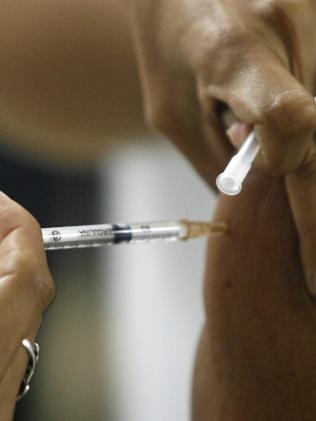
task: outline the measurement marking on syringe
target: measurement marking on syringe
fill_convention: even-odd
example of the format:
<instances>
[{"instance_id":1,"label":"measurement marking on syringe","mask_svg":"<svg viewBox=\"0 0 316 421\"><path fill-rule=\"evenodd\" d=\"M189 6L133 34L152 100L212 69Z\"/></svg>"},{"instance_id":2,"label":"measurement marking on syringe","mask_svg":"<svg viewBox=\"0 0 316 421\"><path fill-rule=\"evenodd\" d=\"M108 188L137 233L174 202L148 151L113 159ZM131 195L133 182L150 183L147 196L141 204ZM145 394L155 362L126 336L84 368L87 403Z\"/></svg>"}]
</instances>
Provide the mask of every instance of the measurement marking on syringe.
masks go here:
<instances>
[{"instance_id":1,"label":"measurement marking on syringe","mask_svg":"<svg viewBox=\"0 0 316 421\"><path fill-rule=\"evenodd\" d=\"M78 231L81 237L81 238L85 238L93 236L100 236L98 237L106 236L110 234L112 234L112 228L110 229L103 229L97 228L99 229L90 229L86 230L86 229Z\"/></svg>"}]
</instances>

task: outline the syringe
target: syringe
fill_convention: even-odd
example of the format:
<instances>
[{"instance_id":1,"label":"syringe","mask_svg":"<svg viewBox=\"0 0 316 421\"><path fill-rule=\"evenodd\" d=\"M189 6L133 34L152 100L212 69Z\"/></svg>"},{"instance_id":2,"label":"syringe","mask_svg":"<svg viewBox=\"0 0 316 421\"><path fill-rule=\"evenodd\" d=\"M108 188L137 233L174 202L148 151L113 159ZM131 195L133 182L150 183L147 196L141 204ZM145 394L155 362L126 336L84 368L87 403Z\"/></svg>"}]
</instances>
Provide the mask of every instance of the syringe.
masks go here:
<instances>
[{"instance_id":1,"label":"syringe","mask_svg":"<svg viewBox=\"0 0 316 421\"><path fill-rule=\"evenodd\" d=\"M216 184L219 190L223 193L232 196L239 194L242 188L242 184L250 170L253 162L260 150L260 146L258 141L256 137L255 131L252 131L246 139L238 152L230 161L224 171L217 177Z\"/></svg>"},{"instance_id":2,"label":"syringe","mask_svg":"<svg viewBox=\"0 0 316 421\"><path fill-rule=\"evenodd\" d=\"M260 149L260 146L257 139L254 131L252 131L246 139L238 152L230 161L223 173L218 176L216 180L216 184L219 190L223 193L227 195L233 196L239 194L242 188L242 184L250 170L253 162L257 155Z\"/></svg>"},{"instance_id":3,"label":"syringe","mask_svg":"<svg viewBox=\"0 0 316 421\"><path fill-rule=\"evenodd\" d=\"M170 221L162 222L147 222L127 224L123 223L117 224L111 224L80 226L76 226L49 228L42 228L42 235L46 251L47 250L99 247L105 245L112 245L126 243L146 243L156 241L168 241L187 240L205 236L218 235L222 235L226 233L228 228L226 223L218 222L213 223L205 222L197 222L185 220L174 222Z\"/></svg>"}]
</instances>

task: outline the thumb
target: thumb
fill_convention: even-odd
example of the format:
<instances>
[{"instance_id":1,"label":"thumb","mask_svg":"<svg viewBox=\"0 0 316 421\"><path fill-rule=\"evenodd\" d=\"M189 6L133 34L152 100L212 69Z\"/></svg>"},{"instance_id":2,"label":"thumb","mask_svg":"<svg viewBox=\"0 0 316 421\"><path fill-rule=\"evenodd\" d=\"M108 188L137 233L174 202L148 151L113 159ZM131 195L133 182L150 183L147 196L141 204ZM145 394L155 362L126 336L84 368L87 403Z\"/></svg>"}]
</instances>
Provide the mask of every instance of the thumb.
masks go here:
<instances>
[{"instance_id":1,"label":"thumb","mask_svg":"<svg viewBox=\"0 0 316 421\"><path fill-rule=\"evenodd\" d=\"M312 96L277 57L274 51L262 43L249 37L246 40L242 39L230 49L225 48L225 44L218 60L209 60L209 57L214 57L216 51L211 50L206 63L201 60L195 68L197 74L198 92L202 109L206 110L214 98L228 105L233 111L239 120L255 127L257 137L261 147L263 159L270 173L276 175L283 175L292 171L301 166L305 158L310 145L313 134L316 130L316 105Z\"/></svg>"}]
</instances>

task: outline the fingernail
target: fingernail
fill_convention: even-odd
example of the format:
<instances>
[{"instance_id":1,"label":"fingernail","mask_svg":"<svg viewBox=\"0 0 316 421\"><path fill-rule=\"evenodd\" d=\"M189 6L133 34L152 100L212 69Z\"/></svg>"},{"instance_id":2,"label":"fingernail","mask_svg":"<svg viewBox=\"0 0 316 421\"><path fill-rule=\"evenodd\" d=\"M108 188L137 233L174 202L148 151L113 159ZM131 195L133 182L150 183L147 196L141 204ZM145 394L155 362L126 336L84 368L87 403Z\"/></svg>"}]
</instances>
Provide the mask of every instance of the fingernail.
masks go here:
<instances>
[{"instance_id":1,"label":"fingernail","mask_svg":"<svg viewBox=\"0 0 316 421\"><path fill-rule=\"evenodd\" d=\"M226 132L226 133L230 140L233 145L238 149L239 149L250 132L251 130L250 126L246 124L239 121L238 121L234 123L233 123Z\"/></svg>"},{"instance_id":2,"label":"fingernail","mask_svg":"<svg viewBox=\"0 0 316 421\"><path fill-rule=\"evenodd\" d=\"M227 136L230 138L231 141L233 136L234 136L235 128L233 123L229 128L225 131Z\"/></svg>"}]
</instances>

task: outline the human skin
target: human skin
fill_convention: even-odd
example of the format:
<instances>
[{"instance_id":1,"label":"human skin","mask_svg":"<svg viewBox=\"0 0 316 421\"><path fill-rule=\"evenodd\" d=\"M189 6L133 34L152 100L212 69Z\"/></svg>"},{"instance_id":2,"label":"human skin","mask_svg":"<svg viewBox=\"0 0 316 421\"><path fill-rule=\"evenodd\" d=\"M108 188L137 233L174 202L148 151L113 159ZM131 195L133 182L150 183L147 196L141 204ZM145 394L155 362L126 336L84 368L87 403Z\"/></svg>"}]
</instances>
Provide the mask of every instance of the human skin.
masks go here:
<instances>
[{"instance_id":1,"label":"human skin","mask_svg":"<svg viewBox=\"0 0 316 421\"><path fill-rule=\"evenodd\" d=\"M239 120L255 128L262 150L258 163L267 173L275 175L286 175L286 187L301 245L301 252L307 283L311 293L316 294L316 223L316 201L314 181L316 174L316 147L312 137L316 127L316 107L313 95L315 91L316 41L316 28L314 24L316 13L316 3L312 1L282 0L259 1L209 0L162 0L154 2L150 0L130 0L129 5L139 66L142 78L145 109L149 122L169 136L190 160L207 182L212 186L216 176L226 165L233 150L220 118L222 103L231 108ZM310 211L306 213L306 203Z\"/></svg>"},{"instance_id":2,"label":"human skin","mask_svg":"<svg viewBox=\"0 0 316 421\"><path fill-rule=\"evenodd\" d=\"M306 287L299 251L298 240L283 180L252 172L247 180L241 194L233 198L221 196L214 220L226 220L231 230L228 235L211 239L208 247L205 289L205 303L207 320L202 337L196 362L193 404L193 420L200 421L311 421L316 419L316 401L315 397L316 383L316 315L315 304Z\"/></svg>"},{"instance_id":3,"label":"human skin","mask_svg":"<svg viewBox=\"0 0 316 421\"><path fill-rule=\"evenodd\" d=\"M313 97L315 93L315 5L314 1L182 0L128 0L129 7L144 92L146 114L150 123L168 135L190 160L210 186L214 185L215 176L222 170L234 150L223 128L219 104L225 103L232 108L239 119L255 127L264 152L261 164L265 171L275 174L287 174L284 181L258 175L250 177L241 196L233 199L221 199L217 215L219 219L226 218L232 227L229 235L210 244L206 280L206 306L207 322L197 361L194 404L194 415L197 421L209 421L245 419L288 419L309 419L308 409L313 410L312 393L315 388L313 372L313 348L314 303L308 294L304 282L308 285L309 293L315 294L314 276L315 272L315 154L311 136L316 127ZM63 89L72 78L72 71L81 48L64 50L69 32L76 35L69 47L78 46L79 18L70 31L65 18L62 31L55 31L51 15L58 20L59 14L47 13L45 20L40 19L39 3L29 3L24 11L29 13L23 22L29 23L34 11L41 26L28 24L22 34L32 41L32 61L27 60L28 54L20 54L19 27L10 26L24 16L20 1L7 10L18 10L12 15L2 10L3 22L2 53L2 122L8 133L24 135L26 139L36 138L41 145L52 145L54 139L61 139L61 145L66 147L66 139L74 139L80 134L81 146L102 120L102 114L81 113L80 101L73 90L64 98ZM57 38L40 38L48 24ZM76 14L85 10L86 2L76 4ZM67 103L68 119L64 118L62 106L66 98ZM100 3L94 2L88 9L100 11ZM39 62L41 66L33 73L30 64ZM221 259L229 254L230 258L224 268ZM63 64L50 73L52 63ZM44 9L57 3L51 1L42 5ZM66 16L71 17L74 10L71 6ZM232 287L226 280L234 276ZM96 101L94 110L98 111L100 102ZM73 104L77 110L71 118ZM56 55L64 60L55 62ZM80 88L84 79L78 79ZM250 241L253 247L245 248ZM44 106L38 107L39 99Z\"/></svg>"},{"instance_id":4,"label":"human skin","mask_svg":"<svg viewBox=\"0 0 316 421\"><path fill-rule=\"evenodd\" d=\"M34 342L41 321L43 313L52 301L54 296L54 283L48 268L40 228L35 219L19 205L4 194L0 192L0 356L0 418L4 421L12 420L15 405L21 381L24 375L28 359L26 351L22 346L22 340L26 338Z\"/></svg>"},{"instance_id":5,"label":"human skin","mask_svg":"<svg viewBox=\"0 0 316 421\"><path fill-rule=\"evenodd\" d=\"M22 2L14 0L1 3L0 26L0 146L7 145L17 160L22 155L40 160L77 169L81 166L94 164L103 152L108 150L113 139L118 143L119 139L145 132L142 113L137 71L128 27L121 7L116 0L78 0L75 5L71 2L51 0ZM0 386L0 420L6 421L12 418L19 386L24 375L27 355L21 344L23 338L34 340L39 327L41 315L53 296L53 281L48 271L39 228L34 218L16 204L0 194L0 227L7 228L16 222L22 225L21 236L15 234L17 256L13 252L9 260L2 261L0 244ZM13 282L2 282L2 269L6 270L9 263ZM43 296L42 307L36 300ZM5 222L3 209L9 214Z\"/></svg>"},{"instance_id":6,"label":"human skin","mask_svg":"<svg viewBox=\"0 0 316 421\"><path fill-rule=\"evenodd\" d=\"M315 301L316 245L315 225L316 217L316 157L313 137L316 127L314 95L315 91L316 4L312 1L184 0L130 0L129 5L148 121L172 139L211 187L234 151L234 134L226 135L221 111L229 106L243 126L244 133L255 128L262 152L256 163L260 169L249 176L240 195L234 198L220 197L215 219L228 222L230 230L227 236L210 240L208 251L205 290L206 323L197 355L193 399L193 420L200 421L314 420L316 405L315 337L316 317Z\"/></svg>"}]
</instances>

